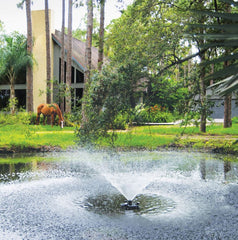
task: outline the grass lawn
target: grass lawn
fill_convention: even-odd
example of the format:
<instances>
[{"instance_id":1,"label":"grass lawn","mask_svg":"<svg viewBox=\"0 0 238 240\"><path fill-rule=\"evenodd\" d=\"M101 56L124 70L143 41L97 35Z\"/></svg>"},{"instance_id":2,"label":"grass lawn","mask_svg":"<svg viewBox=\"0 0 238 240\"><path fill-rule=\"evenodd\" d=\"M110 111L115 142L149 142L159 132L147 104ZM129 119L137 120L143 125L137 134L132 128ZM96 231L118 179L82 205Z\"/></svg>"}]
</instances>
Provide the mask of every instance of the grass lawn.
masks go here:
<instances>
[{"instance_id":1,"label":"grass lawn","mask_svg":"<svg viewBox=\"0 0 238 240\"><path fill-rule=\"evenodd\" d=\"M196 149L205 149L221 151L225 152L238 153L238 143L236 142L238 139L238 124L233 124L232 128L225 128L220 124L214 124L207 127L207 133L201 133L198 127L191 126L184 128L177 125L161 126L148 126L134 127L126 131L119 131L118 136L115 142L115 146L120 147L135 147L144 148L155 149L159 147L169 147L174 146L183 148L188 147Z\"/></svg>"},{"instance_id":2,"label":"grass lawn","mask_svg":"<svg viewBox=\"0 0 238 240\"><path fill-rule=\"evenodd\" d=\"M66 127L62 129L58 127L45 126L27 125L19 124L21 125L10 125L0 126L0 148L18 148L23 149L28 147L32 147L36 148L42 146L61 147L59 148L65 149L70 146L74 145L75 143L74 129L72 128Z\"/></svg>"},{"instance_id":3,"label":"grass lawn","mask_svg":"<svg viewBox=\"0 0 238 240\"><path fill-rule=\"evenodd\" d=\"M134 127L124 131L117 131L117 137L114 143L114 147L127 148L140 148L155 149L159 147L169 147L174 146L183 148L186 147L198 149L219 149L225 152L238 153L238 145L237 141L238 137L238 124L233 124L232 128L226 128L225 130L221 124L214 124L207 127L207 133L200 133L198 127L191 127L184 128L177 125L161 126L148 126ZM70 127L66 127L62 129L58 127L29 125L0 125L0 149L21 149L23 150L30 147L37 148L44 146L57 147L64 149L75 145L76 138L74 132L74 128ZM100 145L105 146L110 146L109 142L104 139L100 141Z\"/></svg>"}]
</instances>

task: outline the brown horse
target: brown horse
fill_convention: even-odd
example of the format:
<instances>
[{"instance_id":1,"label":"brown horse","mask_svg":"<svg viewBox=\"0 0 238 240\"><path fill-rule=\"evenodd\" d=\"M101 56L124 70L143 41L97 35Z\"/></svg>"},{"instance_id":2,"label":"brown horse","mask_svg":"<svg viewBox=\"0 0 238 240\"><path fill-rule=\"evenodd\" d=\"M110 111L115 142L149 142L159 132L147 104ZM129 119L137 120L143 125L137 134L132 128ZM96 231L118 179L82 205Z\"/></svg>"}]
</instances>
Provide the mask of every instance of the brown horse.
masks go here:
<instances>
[{"instance_id":1,"label":"brown horse","mask_svg":"<svg viewBox=\"0 0 238 240\"><path fill-rule=\"evenodd\" d=\"M62 129L63 127L63 125L64 119L62 115L62 113L59 107L56 103L51 103L53 104L40 104L37 108L37 115L36 122L37 126L39 124L40 114L43 114L44 118L43 123L45 126L45 120L46 116L51 116L51 122L52 128L54 123L55 117L57 114L59 118L59 124Z\"/></svg>"}]
</instances>

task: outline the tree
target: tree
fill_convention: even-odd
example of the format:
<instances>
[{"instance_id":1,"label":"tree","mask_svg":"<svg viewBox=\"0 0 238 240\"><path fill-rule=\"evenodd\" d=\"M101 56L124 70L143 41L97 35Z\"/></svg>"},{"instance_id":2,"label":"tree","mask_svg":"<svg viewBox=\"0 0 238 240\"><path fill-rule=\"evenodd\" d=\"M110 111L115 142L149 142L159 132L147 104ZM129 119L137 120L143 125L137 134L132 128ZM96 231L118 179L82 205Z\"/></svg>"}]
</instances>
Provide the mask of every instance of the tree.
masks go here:
<instances>
[{"instance_id":1,"label":"tree","mask_svg":"<svg viewBox=\"0 0 238 240\"><path fill-rule=\"evenodd\" d=\"M31 65L28 65L27 70L26 80L27 86L27 108L28 112L32 112L34 111L33 104L33 70ZM31 11L31 0L26 0L26 6L27 24L27 51L29 55L32 55L33 49L33 41L32 30Z\"/></svg>"},{"instance_id":2,"label":"tree","mask_svg":"<svg viewBox=\"0 0 238 240\"><path fill-rule=\"evenodd\" d=\"M85 78L85 83L87 83L89 81L90 77L91 66L92 56L92 41L93 23L93 1L91 0L87 0L87 31L86 46L86 50L85 59L86 63Z\"/></svg>"},{"instance_id":3,"label":"tree","mask_svg":"<svg viewBox=\"0 0 238 240\"><path fill-rule=\"evenodd\" d=\"M68 10L68 39L67 54L67 58L66 75L66 88L67 93L66 98L66 107L65 111L68 113L72 112L71 111L71 76L72 54L72 0L69 0L68 5L69 3Z\"/></svg>"},{"instance_id":4,"label":"tree","mask_svg":"<svg viewBox=\"0 0 238 240\"><path fill-rule=\"evenodd\" d=\"M47 74L46 78L47 86L47 97L46 101L49 105L51 102L51 57L50 40L50 35L49 18L49 13L48 4L48 0L45 0L45 22L46 40L46 66Z\"/></svg>"},{"instance_id":5,"label":"tree","mask_svg":"<svg viewBox=\"0 0 238 240\"><path fill-rule=\"evenodd\" d=\"M62 33L61 40L62 45L61 48L61 65L60 70L61 68L60 76L61 82L64 83L65 83L64 75L65 71L64 63L65 55L65 49L64 44L65 46L65 40L64 36L65 32L65 0L62 0L62 18L61 35ZM64 112L64 97L60 96L59 100L60 104L61 111Z\"/></svg>"},{"instance_id":6,"label":"tree","mask_svg":"<svg viewBox=\"0 0 238 240\"><path fill-rule=\"evenodd\" d=\"M29 66L32 66L33 62L32 60L32 56L28 53L27 48L27 41L24 35L20 34L16 32L10 35L5 35L3 36L4 42L0 49L0 77L2 78L6 78L10 84L10 100L11 112L14 113L15 109L16 100L15 97L15 87L14 89L15 82L20 73Z\"/></svg>"},{"instance_id":7,"label":"tree","mask_svg":"<svg viewBox=\"0 0 238 240\"><path fill-rule=\"evenodd\" d=\"M160 72L164 67L165 64L171 64L180 57L183 53L180 39L182 30L178 28L179 23L172 25L170 22L177 23L177 13L170 10L170 6L156 0L150 1L142 1L135 1L134 4L124 11L120 19L115 20L109 29L107 44L111 61L100 72L92 73L87 89L87 95L84 91L84 98L86 121L83 121L83 127L79 132L81 137L84 136L86 140L96 138L101 135L106 134L108 129L116 129L116 119L121 112L131 114L132 108L136 106L138 95L142 93L138 89L147 83L138 80L147 77L150 82L152 74L158 80L160 76ZM166 22L166 26L162 26L164 22Z\"/></svg>"},{"instance_id":8,"label":"tree","mask_svg":"<svg viewBox=\"0 0 238 240\"><path fill-rule=\"evenodd\" d=\"M184 41L185 25L181 16L178 12L177 7L175 7L168 2L152 0L153 1L137 0L123 12L122 16L118 19L114 20L109 29L106 44L109 51L109 58L114 64L119 66L124 65L125 74L131 77L126 80L130 81L131 95L131 104L135 106L137 94L143 94L137 91L140 78L146 77L147 81L142 83L148 90L146 96L144 93L144 99L147 104L155 104L155 101L162 105L166 100L166 95L161 103L162 97L158 95L158 90L163 93L162 86L166 86L166 81L168 86L173 82L175 83L172 85L183 86L177 81L185 82L181 76L178 81L174 78L176 72L183 70L178 68L178 64L182 64L182 58L188 54L189 48L185 46Z\"/></svg>"},{"instance_id":9,"label":"tree","mask_svg":"<svg viewBox=\"0 0 238 240\"><path fill-rule=\"evenodd\" d=\"M83 94L82 111L82 119L81 128L83 129L88 120L87 117L86 112L87 102L86 100L90 83L90 76L92 56L90 55L92 55L91 51L92 51L92 41L93 21L93 0L87 0L87 30L86 47L86 51L85 57L86 65L84 81L84 90Z\"/></svg>"},{"instance_id":10,"label":"tree","mask_svg":"<svg viewBox=\"0 0 238 240\"><path fill-rule=\"evenodd\" d=\"M18 7L23 8L24 1L25 3L26 9L27 27L27 50L29 55L32 55L33 49L33 42L32 29L31 10L31 0L24 0L17 4ZM26 77L26 83L27 87L26 94L26 102L27 100L26 107L29 113L34 111L33 104L33 70L31 65L30 64L27 68Z\"/></svg>"},{"instance_id":11,"label":"tree","mask_svg":"<svg viewBox=\"0 0 238 240\"><path fill-rule=\"evenodd\" d=\"M103 63L104 47L104 26L105 10L105 4L106 0L100 0L100 22L99 39L99 45L98 66L98 70L101 71Z\"/></svg>"},{"instance_id":12,"label":"tree","mask_svg":"<svg viewBox=\"0 0 238 240\"><path fill-rule=\"evenodd\" d=\"M231 92L238 90L237 63L238 58L237 55L238 40L237 33L238 33L237 28L238 19L237 8L238 5L237 2L224 0L220 2L220 6L215 5L216 12L212 11L200 12L201 15L208 17L211 19L215 19L214 24L209 23L201 27L207 32L201 35L207 42L206 46L219 52L218 57L214 58L208 63L217 65L223 63L223 67L216 70L212 75L208 76L208 79L214 78L215 79L226 79L214 84L212 87L220 86L216 89L215 93L225 97L224 106L224 127L231 127ZM208 32L209 28L210 32Z\"/></svg>"}]
</instances>

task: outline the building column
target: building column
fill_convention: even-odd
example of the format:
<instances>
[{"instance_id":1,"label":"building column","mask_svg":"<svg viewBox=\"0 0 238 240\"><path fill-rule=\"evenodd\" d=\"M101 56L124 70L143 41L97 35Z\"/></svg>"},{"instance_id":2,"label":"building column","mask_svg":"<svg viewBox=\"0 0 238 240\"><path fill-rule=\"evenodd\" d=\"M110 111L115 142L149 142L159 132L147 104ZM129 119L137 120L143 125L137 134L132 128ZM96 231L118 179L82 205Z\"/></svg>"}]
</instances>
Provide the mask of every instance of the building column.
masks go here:
<instances>
[{"instance_id":1,"label":"building column","mask_svg":"<svg viewBox=\"0 0 238 240\"><path fill-rule=\"evenodd\" d=\"M46 80L47 76L46 67L46 43L45 20L45 10L38 10L36 11L32 11L32 22L33 44L33 56L34 60L33 71L33 104L34 112L36 112L38 105L42 103L46 103L46 95L47 85ZM53 81L53 41L51 37L50 41L51 55L51 78ZM51 22L52 16L52 12L53 11L49 10L50 35L54 32L52 21Z\"/></svg>"}]
</instances>

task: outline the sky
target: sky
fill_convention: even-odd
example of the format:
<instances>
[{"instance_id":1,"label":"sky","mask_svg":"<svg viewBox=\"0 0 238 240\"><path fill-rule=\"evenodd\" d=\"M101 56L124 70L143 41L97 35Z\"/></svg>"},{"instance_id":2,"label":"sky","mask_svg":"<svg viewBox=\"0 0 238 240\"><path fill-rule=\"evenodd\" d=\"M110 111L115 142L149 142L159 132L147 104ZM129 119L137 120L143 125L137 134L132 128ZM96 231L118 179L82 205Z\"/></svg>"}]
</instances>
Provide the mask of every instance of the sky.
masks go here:
<instances>
[{"instance_id":1,"label":"sky","mask_svg":"<svg viewBox=\"0 0 238 240\"><path fill-rule=\"evenodd\" d=\"M22 0L0 0L0 19L4 24L4 28L7 33L10 33L14 31L17 31L21 33L26 34L26 13L25 9L18 9L16 5ZM117 0L107 0L105 7L105 25L108 25L112 19L120 17L120 8L130 4L134 1L132 0L124 0L124 4L117 3ZM61 18L62 10L61 6L62 2L61 0L48 0L49 4L49 9L52 9L54 14L54 23L55 29L60 30L62 21ZM87 9L82 7L78 8L73 7L73 29L77 29L82 21L82 19L85 15ZM40 10L44 9L44 0L33 0L32 10ZM67 0L66 1L66 12L65 16L66 21L65 25L67 28Z\"/></svg>"}]
</instances>

